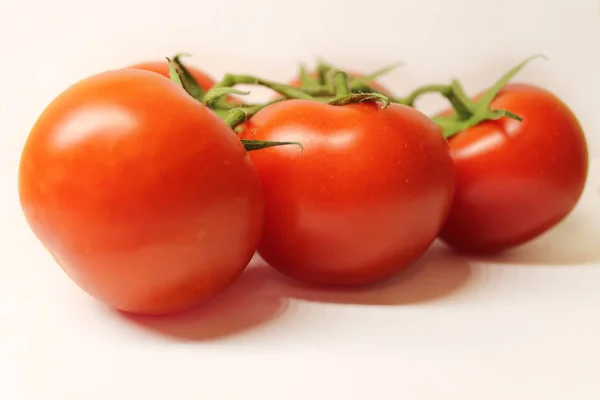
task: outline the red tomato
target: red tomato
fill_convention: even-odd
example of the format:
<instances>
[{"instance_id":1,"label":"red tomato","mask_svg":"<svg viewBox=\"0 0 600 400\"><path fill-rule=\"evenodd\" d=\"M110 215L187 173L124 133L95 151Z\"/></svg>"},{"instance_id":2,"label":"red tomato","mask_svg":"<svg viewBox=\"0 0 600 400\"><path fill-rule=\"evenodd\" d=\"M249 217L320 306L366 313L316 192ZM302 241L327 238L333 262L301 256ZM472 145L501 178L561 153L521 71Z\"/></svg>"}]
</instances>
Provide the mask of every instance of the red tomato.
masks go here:
<instances>
[{"instance_id":1,"label":"red tomato","mask_svg":"<svg viewBox=\"0 0 600 400\"><path fill-rule=\"evenodd\" d=\"M118 309L135 313L160 314L178 311L208 300L226 288L244 269L253 255L262 231L264 201L259 179L242 144L226 124L174 83L154 73L132 69L122 69L96 75L78 82L56 98L41 115L30 133L22 155L19 180L20 199L27 220L33 231L70 277L89 294Z\"/></svg>"},{"instance_id":2,"label":"red tomato","mask_svg":"<svg viewBox=\"0 0 600 400\"><path fill-rule=\"evenodd\" d=\"M157 73L164 76L168 78L170 77L169 64L166 60L162 61L157 61L143 62L136 64L130 66L129 68L141 69ZM215 81L209 76L205 73L195 67L186 65L186 68L194 78L200 87L206 91L210 89L215 85Z\"/></svg>"},{"instance_id":3,"label":"red tomato","mask_svg":"<svg viewBox=\"0 0 600 400\"><path fill-rule=\"evenodd\" d=\"M391 95L391 92L386 88L377 82L375 81L368 82L369 86L381 93L385 95ZM301 88L301 83L300 78L296 78L289 83L289 85L297 88ZM349 76L354 76L352 77L360 78L364 77L364 74L352 72L348 72ZM318 73L313 72L308 75L316 79Z\"/></svg>"},{"instance_id":4,"label":"red tomato","mask_svg":"<svg viewBox=\"0 0 600 400\"><path fill-rule=\"evenodd\" d=\"M439 233L450 207L454 186L454 171L447 143L438 127L428 118L414 109L396 104L383 109L371 102L341 106L334 106L306 100L288 100L268 106L249 120L240 137L246 139L295 141L303 145L302 151L296 146L281 146L249 154L259 174L265 194L265 227L259 253L270 265L296 279L311 283L339 285L358 285L371 283L391 276L422 255Z\"/></svg>"},{"instance_id":5,"label":"red tomato","mask_svg":"<svg viewBox=\"0 0 600 400\"><path fill-rule=\"evenodd\" d=\"M529 85L509 84L504 87L491 104L491 109L506 109L522 117L522 122L506 118L495 121L485 121L450 138L449 142L457 173L457 186L452 209L441 235L442 239L453 247L464 252L486 253L497 252L533 239L559 222L573 209L581 195L586 181L588 165L588 155L585 137L579 124L572 112L557 98L549 92Z\"/></svg>"}]
</instances>

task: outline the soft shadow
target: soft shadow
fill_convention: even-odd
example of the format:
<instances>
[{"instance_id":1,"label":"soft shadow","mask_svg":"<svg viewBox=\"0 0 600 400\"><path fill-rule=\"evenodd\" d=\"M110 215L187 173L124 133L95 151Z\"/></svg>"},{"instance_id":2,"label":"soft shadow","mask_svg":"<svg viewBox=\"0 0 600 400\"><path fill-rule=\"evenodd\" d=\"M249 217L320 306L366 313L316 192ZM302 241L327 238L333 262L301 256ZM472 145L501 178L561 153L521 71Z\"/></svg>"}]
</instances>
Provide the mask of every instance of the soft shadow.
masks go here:
<instances>
[{"instance_id":1,"label":"soft shadow","mask_svg":"<svg viewBox=\"0 0 600 400\"><path fill-rule=\"evenodd\" d=\"M269 289L271 281L274 277L273 272L263 267L250 266L235 283L222 294L209 303L189 311L172 315L155 317L134 315L125 313L118 313L128 320L141 327L163 335L182 340L195 341L206 341L219 339L258 327L265 324L281 315L287 309L288 301L284 298L276 296Z\"/></svg>"},{"instance_id":2,"label":"soft shadow","mask_svg":"<svg viewBox=\"0 0 600 400\"><path fill-rule=\"evenodd\" d=\"M453 295L467 285L471 276L471 268L466 259L449 251L443 246L436 244L416 262L408 268L386 281L360 288L345 288L317 287L303 284L287 279L279 281L287 286L282 292L287 296L298 299L316 302L362 305L384 305L388 306L419 303L433 301Z\"/></svg>"},{"instance_id":3,"label":"soft shadow","mask_svg":"<svg viewBox=\"0 0 600 400\"><path fill-rule=\"evenodd\" d=\"M472 256L473 260L497 263L535 265L545 266L552 265L563 265L598 264L600 260L600 224L594 219L581 214L574 214L541 236L530 242L498 254L491 256Z\"/></svg>"}]
</instances>

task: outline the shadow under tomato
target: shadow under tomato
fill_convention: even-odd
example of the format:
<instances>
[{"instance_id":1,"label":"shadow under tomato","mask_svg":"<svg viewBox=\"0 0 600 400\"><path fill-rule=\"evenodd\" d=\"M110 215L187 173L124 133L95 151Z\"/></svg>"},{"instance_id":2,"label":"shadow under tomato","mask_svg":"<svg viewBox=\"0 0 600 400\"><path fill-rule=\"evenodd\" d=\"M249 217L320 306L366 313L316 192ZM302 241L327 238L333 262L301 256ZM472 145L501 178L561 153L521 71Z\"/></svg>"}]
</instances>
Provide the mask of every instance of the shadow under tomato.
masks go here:
<instances>
[{"instance_id":1,"label":"shadow under tomato","mask_svg":"<svg viewBox=\"0 0 600 400\"><path fill-rule=\"evenodd\" d=\"M365 305L382 305L391 306L432 301L452 295L467 284L471 275L471 268L465 258L461 257L441 246L436 244L427 253L411 266L397 275L383 282L365 287L351 289L330 287L317 287L303 284L287 278L267 265L258 256L252 264L230 288L210 303L182 313L159 317L134 315L126 313L119 313L127 320L140 327L178 340L197 341L207 341L220 339L263 326L284 314L288 309L290 301L294 299L316 302Z\"/></svg>"},{"instance_id":2,"label":"shadow under tomato","mask_svg":"<svg viewBox=\"0 0 600 400\"><path fill-rule=\"evenodd\" d=\"M287 299L275 296L268 292L273 272L264 268L249 267L236 282L222 294L209 303L185 312L164 316L143 316L121 313L126 319L141 327L176 339L192 341L207 341L220 339L264 325L284 313L288 305Z\"/></svg>"},{"instance_id":3,"label":"shadow under tomato","mask_svg":"<svg viewBox=\"0 0 600 400\"><path fill-rule=\"evenodd\" d=\"M547 266L552 265L564 265L597 264L600 260L600 223L581 214L574 214L547 232L530 242L498 254L487 256L472 256L474 260L498 263Z\"/></svg>"},{"instance_id":4,"label":"shadow under tomato","mask_svg":"<svg viewBox=\"0 0 600 400\"><path fill-rule=\"evenodd\" d=\"M471 268L466 259L447 250L441 246L436 244L415 263L395 276L385 281L364 287L353 288L317 287L303 284L287 279L281 281L285 288L282 293L292 298L316 302L361 305L380 305L387 306L411 304L433 301L453 295L467 285L472 273Z\"/></svg>"}]
</instances>

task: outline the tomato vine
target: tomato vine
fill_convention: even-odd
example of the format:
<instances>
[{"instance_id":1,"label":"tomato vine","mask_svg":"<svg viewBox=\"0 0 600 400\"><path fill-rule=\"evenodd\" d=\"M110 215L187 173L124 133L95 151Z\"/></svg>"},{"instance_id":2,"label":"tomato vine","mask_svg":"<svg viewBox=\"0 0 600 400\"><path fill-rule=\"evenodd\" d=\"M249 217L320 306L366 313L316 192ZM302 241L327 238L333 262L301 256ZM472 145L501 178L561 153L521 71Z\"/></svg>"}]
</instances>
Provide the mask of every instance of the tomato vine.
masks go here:
<instances>
[{"instance_id":1,"label":"tomato vine","mask_svg":"<svg viewBox=\"0 0 600 400\"><path fill-rule=\"evenodd\" d=\"M304 64L299 67L299 87L249 75L225 74L221 81L208 91L201 88L181 61L181 57L187 54L181 53L168 60L172 80L185 89L187 93L214 111L234 130L264 108L277 102L289 99L301 99L321 102L339 106L367 101L379 102L383 109L393 102L415 108L416 101L425 94L436 93L446 98L454 110L448 115L433 116L432 120L441 127L445 137L448 138L486 120L495 120L506 117L521 121L521 117L507 110L490 108L491 102L499 92L523 67L535 58L546 58L542 55L535 55L526 59L508 71L477 100L472 100L466 95L460 82L455 79L449 84L431 84L418 87L405 97L391 97L369 83L395 69L402 63L395 63L363 76L352 75L322 60L318 60L315 74L309 74ZM227 101L230 95L249 95L248 91L240 91L234 87L241 84L262 86L270 89L280 95L275 99L264 103L254 104L243 104ZM289 145L288 141L257 144L245 143L246 149L251 150L279 145Z\"/></svg>"}]
</instances>

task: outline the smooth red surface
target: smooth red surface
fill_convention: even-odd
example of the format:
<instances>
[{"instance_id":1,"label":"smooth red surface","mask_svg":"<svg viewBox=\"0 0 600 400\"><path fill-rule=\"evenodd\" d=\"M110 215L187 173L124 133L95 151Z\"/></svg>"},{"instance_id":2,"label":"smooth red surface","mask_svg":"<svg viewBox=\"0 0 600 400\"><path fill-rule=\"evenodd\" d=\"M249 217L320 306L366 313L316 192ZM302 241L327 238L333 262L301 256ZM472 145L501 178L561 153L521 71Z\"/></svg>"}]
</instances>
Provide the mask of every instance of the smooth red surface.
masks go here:
<instances>
[{"instance_id":1,"label":"smooth red surface","mask_svg":"<svg viewBox=\"0 0 600 400\"><path fill-rule=\"evenodd\" d=\"M44 111L31 131L22 155L19 179L20 200L27 220L33 231L71 278L88 293L115 308L136 313L157 314L178 311L209 299L226 288L245 268L256 249L262 228L264 202L258 177L243 147L231 129L214 114L166 78L150 72L133 69L122 69L96 75L77 83L58 96Z\"/></svg>"},{"instance_id":2,"label":"smooth red surface","mask_svg":"<svg viewBox=\"0 0 600 400\"><path fill-rule=\"evenodd\" d=\"M251 158L259 174L265 193L265 227L259 253L270 265L299 280L320 284L349 285L368 284L388 277L409 265L427 249L439 233L450 207L454 186L454 170L448 146L439 129L431 120L416 110L394 103L384 110L372 102L343 106L332 106L305 100L288 100L267 107L251 118L241 136L247 139L296 141L303 144L303 151L297 146L283 146L251 152Z\"/></svg>"},{"instance_id":3,"label":"smooth red surface","mask_svg":"<svg viewBox=\"0 0 600 400\"><path fill-rule=\"evenodd\" d=\"M541 234L559 222L573 209L581 195L586 181L588 166L588 156L585 138L581 128L572 112L556 97L543 89L521 84L509 84L501 91L491 105L491 109L507 109L525 119L521 122L506 118L495 121L486 121L451 138L449 142L457 173L457 185L453 207L441 236L450 245L464 252L496 252L528 241Z\"/></svg>"}]
</instances>

